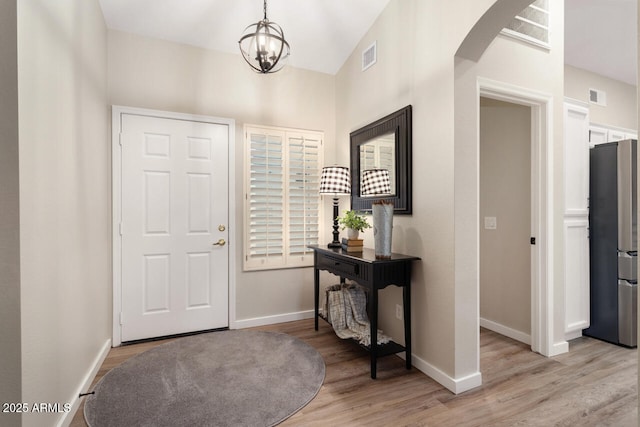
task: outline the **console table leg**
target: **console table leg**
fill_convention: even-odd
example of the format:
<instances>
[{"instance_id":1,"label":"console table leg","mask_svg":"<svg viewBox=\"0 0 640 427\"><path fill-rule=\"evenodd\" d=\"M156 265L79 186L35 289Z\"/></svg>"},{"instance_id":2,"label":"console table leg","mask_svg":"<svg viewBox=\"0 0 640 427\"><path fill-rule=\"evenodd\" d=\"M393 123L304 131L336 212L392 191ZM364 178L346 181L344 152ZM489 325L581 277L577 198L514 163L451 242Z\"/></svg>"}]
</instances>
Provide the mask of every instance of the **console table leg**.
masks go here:
<instances>
[{"instance_id":1,"label":"console table leg","mask_svg":"<svg viewBox=\"0 0 640 427\"><path fill-rule=\"evenodd\" d=\"M411 369L412 364L411 357L412 352L411 339L411 305L410 290L410 286L404 286L403 291L404 331L405 339L405 343L406 369Z\"/></svg>"},{"instance_id":2,"label":"console table leg","mask_svg":"<svg viewBox=\"0 0 640 427\"><path fill-rule=\"evenodd\" d=\"M318 331L319 327L318 323L319 309L319 271L318 269L314 269L314 314L315 326L315 330Z\"/></svg>"},{"instance_id":3,"label":"console table leg","mask_svg":"<svg viewBox=\"0 0 640 427\"><path fill-rule=\"evenodd\" d=\"M371 293L371 304L370 327L370 332L371 342L370 346L371 360L371 378L376 380L377 368L377 334L378 326L377 328L378 318L378 292L374 289Z\"/></svg>"}]
</instances>

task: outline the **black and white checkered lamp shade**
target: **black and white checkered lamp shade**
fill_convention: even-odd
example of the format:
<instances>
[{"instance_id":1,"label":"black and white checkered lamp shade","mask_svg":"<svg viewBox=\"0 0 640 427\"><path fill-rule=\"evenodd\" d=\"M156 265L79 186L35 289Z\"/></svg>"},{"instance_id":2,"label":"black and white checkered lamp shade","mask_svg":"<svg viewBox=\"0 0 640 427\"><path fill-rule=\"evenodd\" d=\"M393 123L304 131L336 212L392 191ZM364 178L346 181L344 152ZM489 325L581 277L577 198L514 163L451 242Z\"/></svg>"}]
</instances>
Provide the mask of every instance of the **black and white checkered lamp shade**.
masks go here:
<instances>
[{"instance_id":1,"label":"black and white checkered lamp shade","mask_svg":"<svg viewBox=\"0 0 640 427\"><path fill-rule=\"evenodd\" d=\"M361 195L364 196L387 195L391 194L391 189L389 171L386 169L370 169L363 172L361 187Z\"/></svg>"},{"instance_id":2,"label":"black and white checkered lamp shade","mask_svg":"<svg viewBox=\"0 0 640 427\"><path fill-rule=\"evenodd\" d=\"M323 194L344 195L350 194L351 186L351 180L348 167L339 166L331 166L323 168L321 176L319 193Z\"/></svg>"}]
</instances>

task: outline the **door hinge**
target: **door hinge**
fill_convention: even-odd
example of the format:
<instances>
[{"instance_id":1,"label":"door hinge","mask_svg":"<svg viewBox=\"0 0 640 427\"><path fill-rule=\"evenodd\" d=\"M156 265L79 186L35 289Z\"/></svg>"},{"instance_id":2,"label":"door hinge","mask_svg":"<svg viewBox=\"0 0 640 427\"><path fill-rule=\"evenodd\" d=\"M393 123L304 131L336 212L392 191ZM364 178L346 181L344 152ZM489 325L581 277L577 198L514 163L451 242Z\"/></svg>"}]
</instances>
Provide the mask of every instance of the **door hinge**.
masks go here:
<instances>
[{"instance_id":1,"label":"door hinge","mask_svg":"<svg viewBox=\"0 0 640 427\"><path fill-rule=\"evenodd\" d=\"M119 320L121 326L122 325L124 324L124 319L123 312L121 312L119 316Z\"/></svg>"},{"instance_id":2,"label":"door hinge","mask_svg":"<svg viewBox=\"0 0 640 427\"><path fill-rule=\"evenodd\" d=\"M122 223L119 223L119 235L122 236L123 234L123 227Z\"/></svg>"},{"instance_id":3,"label":"door hinge","mask_svg":"<svg viewBox=\"0 0 640 427\"><path fill-rule=\"evenodd\" d=\"M531 245L535 245L536 243L536 239L535 237L531 237L530 239L530 243Z\"/></svg>"},{"instance_id":4,"label":"door hinge","mask_svg":"<svg viewBox=\"0 0 640 427\"><path fill-rule=\"evenodd\" d=\"M119 133L119 140L118 142L121 147L122 145L122 133Z\"/></svg>"}]
</instances>

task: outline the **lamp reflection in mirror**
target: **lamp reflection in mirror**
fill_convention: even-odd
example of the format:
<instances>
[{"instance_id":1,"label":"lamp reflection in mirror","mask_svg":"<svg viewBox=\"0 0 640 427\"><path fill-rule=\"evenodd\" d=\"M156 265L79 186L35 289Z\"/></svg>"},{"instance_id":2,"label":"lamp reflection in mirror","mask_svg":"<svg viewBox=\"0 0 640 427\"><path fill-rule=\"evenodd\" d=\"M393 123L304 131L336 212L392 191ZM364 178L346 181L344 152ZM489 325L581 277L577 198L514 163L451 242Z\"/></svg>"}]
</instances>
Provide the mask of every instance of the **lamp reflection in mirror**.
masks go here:
<instances>
[{"instance_id":1,"label":"lamp reflection in mirror","mask_svg":"<svg viewBox=\"0 0 640 427\"><path fill-rule=\"evenodd\" d=\"M376 258L383 259L391 258L391 251L393 220L394 206L391 200L380 199L372 202L373 225L375 254ZM388 169L370 169L363 171L361 186L361 196L366 197L387 196L391 194L391 189L389 173Z\"/></svg>"},{"instance_id":2,"label":"lamp reflection in mirror","mask_svg":"<svg viewBox=\"0 0 640 427\"><path fill-rule=\"evenodd\" d=\"M390 175L388 169L371 169L367 170L364 170L362 175L361 190L361 196L374 196L389 195L391 194Z\"/></svg>"},{"instance_id":3,"label":"lamp reflection in mirror","mask_svg":"<svg viewBox=\"0 0 640 427\"><path fill-rule=\"evenodd\" d=\"M333 195L333 241L327 245L330 248L341 248L341 243L339 240L338 222L339 210L339 196L349 195L351 187L351 180L349 168L341 166L331 166L322 168L319 193L324 194Z\"/></svg>"}]
</instances>

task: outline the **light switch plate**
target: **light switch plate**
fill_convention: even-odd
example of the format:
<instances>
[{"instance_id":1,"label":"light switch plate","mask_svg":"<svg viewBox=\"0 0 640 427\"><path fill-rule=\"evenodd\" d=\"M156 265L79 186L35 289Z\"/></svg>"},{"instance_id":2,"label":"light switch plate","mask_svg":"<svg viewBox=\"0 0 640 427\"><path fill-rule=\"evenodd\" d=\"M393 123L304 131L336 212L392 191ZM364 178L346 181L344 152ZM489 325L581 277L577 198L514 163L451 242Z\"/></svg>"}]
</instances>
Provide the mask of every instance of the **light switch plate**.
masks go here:
<instances>
[{"instance_id":1,"label":"light switch plate","mask_svg":"<svg viewBox=\"0 0 640 427\"><path fill-rule=\"evenodd\" d=\"M497 229L497 218L495 217L484 217L484 228L489 230L493 230Z\"/></svg>"}]
</instances>

